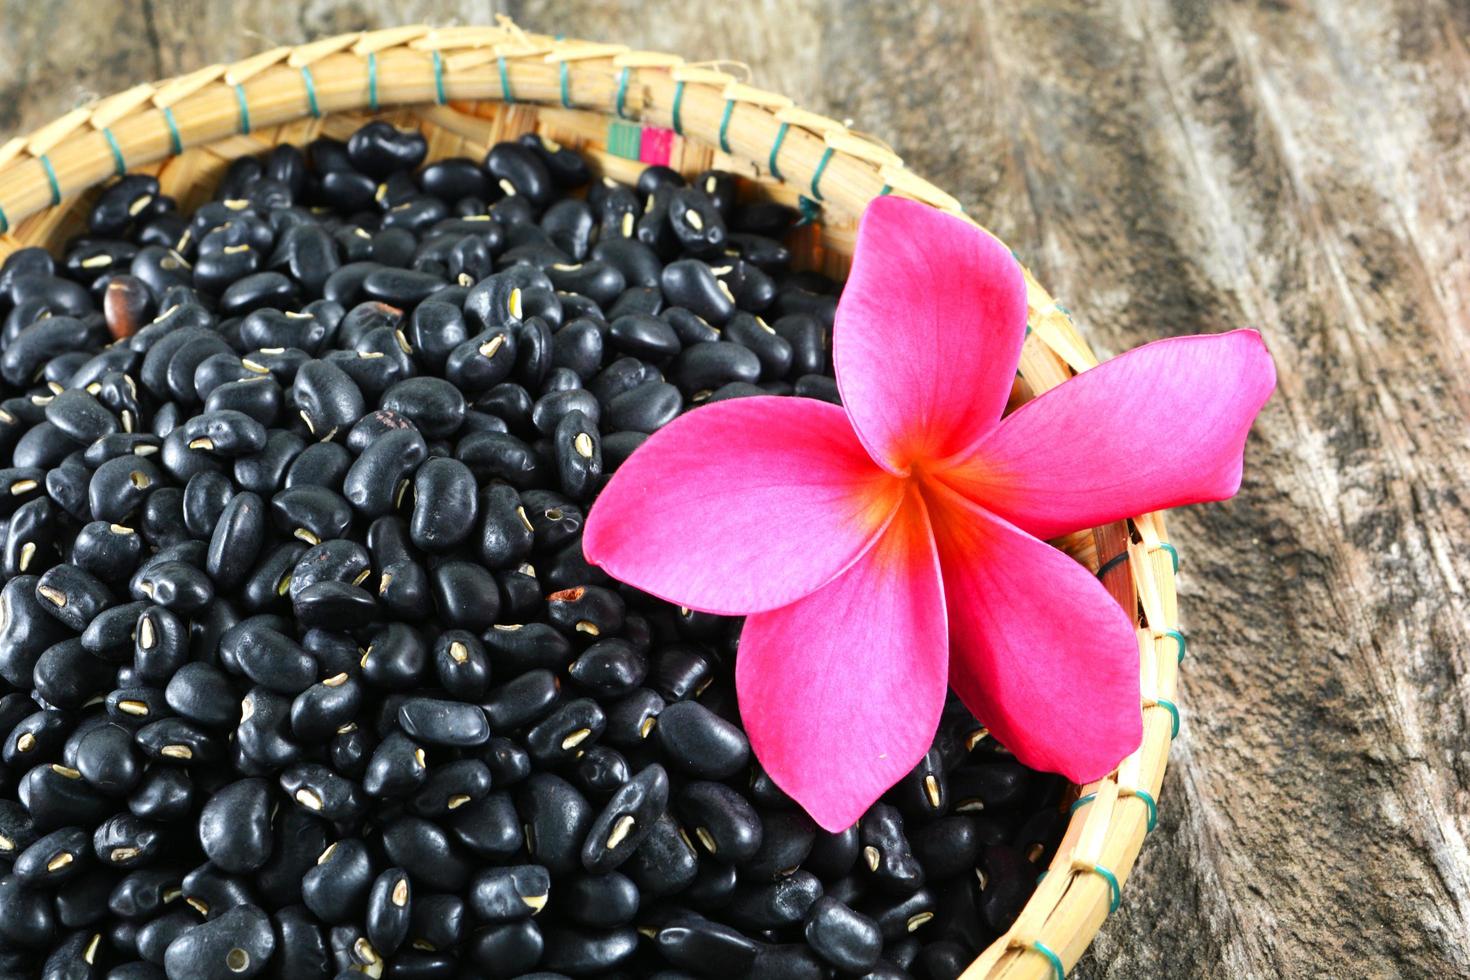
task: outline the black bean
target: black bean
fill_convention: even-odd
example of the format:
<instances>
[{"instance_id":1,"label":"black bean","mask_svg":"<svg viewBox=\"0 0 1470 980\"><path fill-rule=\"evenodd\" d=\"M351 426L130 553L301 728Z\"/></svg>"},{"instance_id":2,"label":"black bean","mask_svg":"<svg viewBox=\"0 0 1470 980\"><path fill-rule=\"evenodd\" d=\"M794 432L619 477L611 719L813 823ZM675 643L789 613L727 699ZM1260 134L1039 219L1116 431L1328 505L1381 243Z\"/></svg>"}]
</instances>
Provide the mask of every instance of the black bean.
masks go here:
<instances>
[{"instance_id":1,"label":"black bean","mask_svg":"<svg viewBox=\"0 0 1470 980\"><path fill-rule=\"evenodd\" d=\"M134 735L138 746L150 759L168 764L189 765L197 762L214 763L223 755L220 740L195 724L176 717L165 717L142 726ZM150 716L163 712L153 711Z\"/></svg>"},{"instance_id":2,"label":"black bean","mask_svg":"<svg viewBox=\"0 0 1470 980\"><path fill-rule=\"evenodd\" d=\"M409 477L427 456L427 447L422 435L413 428L389 431L366 447L349 469L342 483L343 492L353 507L366 516L377 517L390 513L397 507L409 485Z\"/></svg>"},{"instance_id":3,"label":"black bean","mask_svg":"<svg viewBox=\"0 0 1470 980\"><path fill-rule=\"evenodd\" d=\"M763 837L763 830L759 815L745 798L724 784L709 781L691 782L679 795L677 806L680 815L693 830L694 839L715 860L730 864L741 864L754 856L760 849Z\"/></svg>"},{"instance_id":4,"label":"black bean","mask_svg":"<svg viewBox=\"0 0 1470 980\"><path fill-rule=\"evenodd\" d=\"M409 737L433 745L460 748L482 745L490 736L490 728L485 712L475 705L424 698L409 698L398 708L398 724Z\"/></svg>"},{"instance_id":5,"label":"black bean","mask_svg":"<svg viewBox=\"0 0 1470 980\"><path fill-rule=\"evenodd\" d=\"M739 344L706 342L700 342L685 348L674 361L670 369L670 378L686 396L692 397L701 392L712 391L732 382L754 383L761 378L762 362L755 352Z\"/></svg>"},{"instance_id":6,"label":"black bean","mask_svg":"<svg viewBox=\"0 0 1470 980\"><path fill-rule=\"evenodd\" d=\"M319 443L308 446L291 464L287 471L284 485L287 489L297 486L313 485L329 488L340 487L352 461L352 456L342 445L333 442Z\"/></svg>"},{"instance_id":7,"label":"black bean","mask_svg":"<svg viewBox=\"0 0 1470 980\"><path fill-rule=\"evenodd\" d=\"M694 881L699 865L697 854L685 838L684 831L670 815L666 813L659 817L649 835L621 869L638 885L645 898L660 898L681 892Z\"/></svg>"},{"instance_id":8,"label":"black bean","mask_svg":"<svg viewBox=\"0 0 1470 980\"><path fill-rule=\"evenodd\" d=\"M406 869L414 880L423 883L426 888L457 892L464 888L470 874L469 865L455 849L452 841L439 825L423 818L406 816L392 821L383 829L382 842L389 859L397 865Z\"/></svg>"},{"instance_id":9,"label":"black bean","mask_svg":"<svg viewBox=\"0 0 1470 980\"><path fill-rule=\"evenodd\" d=\"M925 880L924 870L913 854L905 833L902 815L894 807L880 803L873 806L860 823L860 836L863 847L862 854L867 867L880 887L896 893L910 892L922 886Z\"/></svg>"},{"instance_id":10,"label":"black bean","mask_svg":"<svg viewBox=\"0 0 1470 980\"><path fill-rule=\"evenodd\" d=\"M571 761L581 752L595 744L606 724L604 712L596 702L586 697L563 703L542 720L529 729L525 736L526 749L537 764L550 768Z\"/></svg>"},{"instance_id":11,"label":"black bean","mask_svg":"<svg viewBox=\"0 0 1470 980\"><path fill-rule=\"evenodd\" d=\"M654 764L643 769L617 790L591 825L581 853L582 864L590 873L602 873L614 870L629 858L653 831L657 820L667 809L669 794L668 775L661 765Z\"/></svg>"},{"instance_id":12,"label":"black bean","mask_svg":"<svg viewBox=\"0 0 1470 980\"><path fill-rule=\"evenodd\" d=\"M255 870L264 865L270 855L272 845L270 788L265 779L253 778L238 781L216 791L205 805L200 815L198 829L200 843L205 853L216 866L229 873L242 873Z\"/></svg>"},{"instance_id":13,"label":"black bean","mask_svg":"<svg viewBox=\"0 0 1470 980\"><path fill-rule=\"evenodd\" d=\"M299 806L334 822L348 822L360 816L365 804L361 788L355 783L343 777L324 765L312 763L294 765L282 772L280 778L281 789Z\"/></svg>"},{"instance_id":14,"label":"black bean","mask_svg":"<svg viewBox=\"0 0 1470 980\"><path fill-rule=\"evenodd\" d=\"M551 882L547 869L539 865L518 865L485 870L476 875L470 884L469 907L482 922L494 924L520 920L536 914L544 908L548 900Z\"/></svg>"},{"instance_id":15,"label":"black bean","mask_svg":"<svg viewBox=\"0 0 1470 980\"><path fill-rule=\"evenodd\" d=\"M492 576L484 567L468 561L444 561L431 571L431 581L435 605L442 623L450 628L460 628L478 632L492 627L499 610L498 589Z\"/></svg>"},{"instance_id":16,"label":"black bean","mask_svg":"<svg viewBox=\"0 0 1470 980\"><path fill-rule=\"evenodd\" d=\"M488 153L483 165L500 190L510 196L523 196L536 208L545 207L551 200L554 190L550 174L544 162L528 148L518 144L508 143L497 143Z\"/></svg>"},{"instance_id":17,"label":"black bean","mask_svg":"<svg viewBox=\"0 0 1470 980\"><path fill-rule=\"evenodd\" d=\"M659 715L656 733L664 750L673 764L692 775L707 779L724 779L736 773L749 760L749 743L739 729L694 701L683 701L667 706Z\"/></svg>"},{"instance_id":18,"label":"black bean","mask_svg":"<svg viewBox=\"0 0 1470 980\"><path fill-rule=\"evenodd\" d=\"M410 525L410 533L414 544L426 551L443 552L452 550L466 538L474 528L478 507L476 482L473 474L465 464L453 458L437 457L423 463L415 474L413 486L413 510Z\"/></svg>"},{"instance_id":19,"label":"black bean","mask_svg":"<svg viewBox=\"0 0 1470 980\"><path fill-rule=\"evenodd\" d=\"M432 652L436 673L441 687L461 700L472 701L481 697L485 692L490 680L489 661L482 643L475 634L461 630L446 630L435 639ZM494 719L486 708L492 729L499 727Z\"/></svg>"},{"instance_id":20,"label":"black bean","mask_svg":"<svg viewBox=\"0 0 1470 980\"><path fill-rule=\"evenodd\" d=\"M12 869L13 874L23 885L51 889L74 877L86 868L92 857L91 835L80 827L67 827L49 833L33 842L16 856Z\"/></svg>"},{"instance_id":21,"label":"black bean","mask_svg":"<svg viewBox=\"0 0 1470 980\"><path fill-rule=\"evenodd\" d=\"M204 980L225 980L232 977L252 977L264 972L276 948L276 938L268 916L258 908L251 905L241 905L187 931L171 942L167 948L164 965L170 980L181 980L186 977Z\"/></svg>"},{"instance_id":22,"label":"black bean","mask_svg":"<svg viewBox=\"0 0 1470 980\"><path fill-rule=\"evenodd\" d=\"M936 908L934 897L928 889L921 888L901 898L879 893L862 902L858 911L877 923L885 942L889 943L920 930L934 919Z\"/></svg>"},{"instance_id":23,"label":"black bean","mask_svg":"<svg viewBox=\"0 0 1470 980\"><path fill-rule=\"evenodd\" d=\"M548 970L572 976L596 975L615 969L633 956L638 944L638 933L630 927L602 930L551 927L546 932L546 947L541 962Z\"/></svg>"},{"instance_id":24,"label":"black bean","mask_svg":"<svg viewBox=\"0 0 1470 980\"><path fill-rule=\"evenodd\" d=\"M78 743L75 766L85 780L100 793L116 797L128 795L138 783L144 770L133 746L133 736L125 729L116 725L104 725L90 730Z\"/></svg>"},{"instance_id":25,"label":"black bean","mask_svg":"<svg viewBox=\"0 0 1470 980\"><path fill-rule=\"evenodd\" d=\"M672 384L654 381L646 383L616 396L607 403L607 422L613 429L652 433L676 418L684 404L679 389Z\"/></svg>"},{"instance_id":26,"label":"black bean","mask_svg":"<svg viewBox=\"0 0 1470 980\"><path fill-rule=\"evenodd\" d=\"M481 929L471 937L468 952L469 958L484 975L493 977L534 976L525 972L534 968L541 959L545 948L545 941L535 923L529 920L517 922Z\"/></svg>"},{"instance_id":27,"label":"black bean","mask_svg":"<svg viewBox=\"0 0 1470 980\"><path fill-rule=\"evenodd\" d=\"M760 944L727 925L690 915L682 915L658 931L654 938L659 953L670 963L700 976L743 974L754 962L760 950Z\"/></svg>"},{"instance_id":28,"label":"black bean","mask_svg":"<svg viewBox=\"0 0 1470 980\"><path fill-rule=\"evenodd\" d=\"M290 430L277 429L271 431L265 447L261 452L237 457L234 462L233 473L236 484L243 490L257 493L263 497L272 495L283 486L286 472L305 447L305 441ZM165 439L165 455L178 438L178 446L183 446L182 432ZM209 459L206 454L190 453L193 458L201 460Z\"/></svg>"},{"instance_id":29,"label":"black bean","mask_svg":"<svg viewBox=\"0 0 1470 980\"><path fill-rule=\"evenodd\" d=\"M670 303L690 310L715 326L723 326L736 311L734 299L728 286L716 276L709 265L699 260L684 259L667 264L661 274L660 287Z\"/></svg>"}]
</instances>

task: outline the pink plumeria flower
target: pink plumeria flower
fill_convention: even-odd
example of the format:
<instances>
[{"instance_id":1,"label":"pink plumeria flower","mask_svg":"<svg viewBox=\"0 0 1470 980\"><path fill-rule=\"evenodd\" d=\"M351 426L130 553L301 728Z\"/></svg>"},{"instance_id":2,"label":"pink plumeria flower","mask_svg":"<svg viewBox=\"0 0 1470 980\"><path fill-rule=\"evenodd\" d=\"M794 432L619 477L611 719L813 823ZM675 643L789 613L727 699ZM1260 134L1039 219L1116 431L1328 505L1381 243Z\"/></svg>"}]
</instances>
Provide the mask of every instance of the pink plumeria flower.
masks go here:
<instances>
[{"instance_id":1,"label":"pink plumeria flower","mask_svg":"<svg viewBox=\"0 0 1470 980\"><path fill-rule=\"evenodd\" d=\"M670 602L710 613L746 616L735 669L740 709L754 752L773 780L829 831L843 830L922 759L934 737L949 686L1020 762L1085 783L1109 774L1141 741L1140 672L1135 623L1087 568L1042 540L1171 506L1228 498L1239 488L1245 436L1276 383L1273 365L1257 332L1245 331L1156 341L1087 371L1002 418L1019 362L1028 311L1023 273L1003 244L962 220L910 201L882 196L867 208L836 317L832 351L844 407L796 397L748 397L700 407L657 432L619 468L592 509L583 541L587 559L626 583Z\"/></svg>"}]
</instances>

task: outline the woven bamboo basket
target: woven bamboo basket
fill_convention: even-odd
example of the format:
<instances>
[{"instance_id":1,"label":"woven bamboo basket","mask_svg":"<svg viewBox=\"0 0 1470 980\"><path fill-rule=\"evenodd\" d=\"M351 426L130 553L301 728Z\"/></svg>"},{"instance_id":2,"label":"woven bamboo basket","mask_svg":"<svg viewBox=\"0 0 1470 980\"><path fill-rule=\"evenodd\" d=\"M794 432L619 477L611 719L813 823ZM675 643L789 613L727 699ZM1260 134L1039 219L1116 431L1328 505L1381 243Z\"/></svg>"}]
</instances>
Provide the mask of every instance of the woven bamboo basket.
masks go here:
<instances>
[{"instance_id":1,"label":"woven bamboo basket","mask_svg":"<svg viewBox=\"0 0 1470 980\"><path fill-rule=\"evenodd\" d=\"M84 227L91 201L108 179L128 171L153 174L185 210L208 200L230 161L285 143L303 145L321 134L343 139L375 117L425 133L430 160L452 156L481 157L493 143L531 131L583 152L595 173L632 183L648 163L664 163L690 175L714 166L741 175L742 193L799 206L810 219L791 244L796 263L841 278L850 263L858 217L869 200L892 192L964 217L959 201L908 170L892 150L835 120L798 108L788 98L751 86L738 65L688 62L674 55L528 33L504 19L495 27L404 27L332 37L295 47L278 47L229 65L216 65L173 79L140 85L74 110L31 134L0 144L0 259L24 245L56 247ZM1074 789L1071 819L1054 859L1013 927L975 960L963 978L1062 977L1074 966L1113 909L1157 812L1156 802L1180 714L1172 699L1186 643L1178 628L1175 583L1179 555L1168 540L1162 515L1154 513L1070 536L1055 543L1096 572L1110 592L1137 620L1144 727L1143 744L1106 779ZM1098 363L1066 311L1027 271L1028 329L1011 408Z\"/></svg>"}]
</instances>

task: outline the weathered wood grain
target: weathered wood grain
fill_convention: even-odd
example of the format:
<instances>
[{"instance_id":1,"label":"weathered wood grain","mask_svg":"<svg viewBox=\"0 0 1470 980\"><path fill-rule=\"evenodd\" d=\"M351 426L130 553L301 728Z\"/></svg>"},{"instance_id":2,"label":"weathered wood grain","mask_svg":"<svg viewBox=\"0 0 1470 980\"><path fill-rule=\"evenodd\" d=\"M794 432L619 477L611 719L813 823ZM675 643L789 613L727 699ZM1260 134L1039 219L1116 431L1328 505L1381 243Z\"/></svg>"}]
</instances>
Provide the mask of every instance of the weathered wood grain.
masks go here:
<instances>
[{"instance_id":1,"label":"weathered wood grain","mask_svg":"<svg viewBox=\"0 0 1470 980\"><path fill-rule=\"evenodd\" d=\"M529 26L750 63L757 81L881 136L1007 239L1074 312L1098 350L1111 354L1164 335L1248 325L1262 329L1279 363L1280 389L1253 437L1239 499L1174 515L1192 652L1183 679L1186 720L1161 803L1161 818L1123 901L1076 974L1085 978L1463 975L1470 971L1470 611L1467 607L1470 371L1470 224L1470 5L1439 0L1216 2L1209 0L959 0L911 7L813 0L714 5L550 0L509 4L332 0L248 5L219 0L0 0L0 132L18 132L54 117L85 95L322 34L395 22L480 22L503 10Z\"/></svg>"}]
</instances>

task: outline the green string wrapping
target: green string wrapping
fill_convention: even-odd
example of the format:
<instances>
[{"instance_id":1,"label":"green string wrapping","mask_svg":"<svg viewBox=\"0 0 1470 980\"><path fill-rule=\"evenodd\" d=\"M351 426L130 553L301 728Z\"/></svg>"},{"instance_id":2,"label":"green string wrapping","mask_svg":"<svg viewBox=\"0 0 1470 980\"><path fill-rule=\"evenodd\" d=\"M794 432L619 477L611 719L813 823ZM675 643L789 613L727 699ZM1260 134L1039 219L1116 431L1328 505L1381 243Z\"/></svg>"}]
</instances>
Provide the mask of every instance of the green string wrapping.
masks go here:
<instances>
[{"instance_id":1,"label":"green string wrapping","mask_svg":"<svg viewBox=\"0 0 1470 980\"><path fill-rule=\"evenodd\" d=\"M376 112L378 108L377 63L376 52L370 52L367 59L368 87L368 101L370 111Z\"/></svg>"},{"instance_id":2,"label":"green string wrapping","mask_svg":"<svg viewBox=\"0 0 1470 980\"><path fill-rule=\"evenodd\" d=\"M169 132L171 144L171 153L176 156L182 154L183 150L181 136L171 107L163 107L161 111Z\"/></svg>"},{"instance_id":3,"label":"green string wrapping","mask_svg":"<svg viewBox=\"0 0 1470 980\"><path fill-rule=\"evenodd\" d=\"M248 135L251 131L251 125L249 109L244 89L243 84L235 84L234 89L238 106L239 124L240 133Z\"/></svg>"},{"instance_id":4,"label":"green string wrapping","mask_svg":"<svg viewBox=\"0 0 1470 980\"><path fill-rule=\"evenodd\" d=\"M778 180L784 180L777 166L777 158L789 128L789 123L782 122L779 127L768 158L768 172Z\"/></svg>"},{"instance_id":5,"label":"green string wrapping","mask_svg":"<svg viewBox=\"0 0 1470 980\"><path fill-rule=\"evenodd\" d=\"M621 119L628 119L625 109L625 102L630 76L630 67L623 67L620 73L616 95L616 115Z\"/></svg>"},{"instance_id":6,"label":"green string wrapping","mask_svg":"<svg viewBox=\"0 0 1470 980\"><path fill-rule=\"evenodd\" d=\"M115 174L120 177L126 173L126 163L119 143L109 128L105 128L101 131L108 144L115 164Z\"/></svg>"},{"instance_id":7,"label":"green string wrapping","mask_svg":"<svg viewBox=\"0 0 1470 980\"><path fill-rule=\"evenodd\" d=\"M321 113L318 101L313 77L308 66L302 66L300 70L307 96L310 115L316 118L321 118Z\"/></svg>"},{"instance_id":8,"label":"green string wrapping","mask_svg":"<svg viewBox=\"0 0 1470 980\"><path fill-rule=\"evenodd\" d=\"M52 195L52 206L56 206L61 202L62 196L60 185L53 165L47 156L43 154L38 158L46 174Z\"/></svg>"},{"instance_id":9,"label":"green string wrapping","mask_svg":"<svg viewBox=\"0 0 1470 980\"><path fill-rule=\"evenodd\" d=\"M497 58L498 66L498 70L502 91L502 97L503 101L509 104L514 104L516 100L511 86L506 58L502 56Z\"/></svg>"},{"instance_id":10,"label":"green string wrapping","mask_svg":"<svg viewBox=\"0 0 1470 980\"><path fill-rule=\"evenodd\" d=\"M447 101L444 82L442 57L439 51L432 51L432 58L437 104L442 105Z\"/></svg>"}]
</instances>

